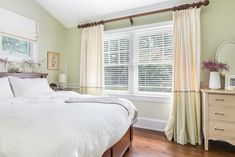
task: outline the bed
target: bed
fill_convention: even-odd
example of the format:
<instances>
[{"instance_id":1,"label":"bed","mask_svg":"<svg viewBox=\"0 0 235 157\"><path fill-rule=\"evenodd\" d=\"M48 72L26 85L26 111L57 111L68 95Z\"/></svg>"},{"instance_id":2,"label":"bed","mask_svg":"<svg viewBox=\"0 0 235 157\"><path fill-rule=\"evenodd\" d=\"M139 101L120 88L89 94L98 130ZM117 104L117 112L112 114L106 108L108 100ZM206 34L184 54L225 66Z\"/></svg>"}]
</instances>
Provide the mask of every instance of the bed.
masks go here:
<instances>
[{"instance_id":1,"label":"bed","mask_svg":"<svg viewBox=\"0 0 235 157\"><path fill-rule=\"evenodd\" d=\"M1 100L0 105L0 156L3 157L83 157L120 157L124 156L125 152L130 149L133 138L133 123L136 119L137 113L136 109L126 100L120 100L124 104L107 101L100 103L96 97L94 102L88 103L87 100L94 100L94 97L88 96L84 97L74 92L51 92L28 97L19 96L9 100ZM0 78L12 76L20 78L46 78L48 74L40 73L0 73ZM64 102L70 100L69 104Z\"/></svg>"}]
</instances>

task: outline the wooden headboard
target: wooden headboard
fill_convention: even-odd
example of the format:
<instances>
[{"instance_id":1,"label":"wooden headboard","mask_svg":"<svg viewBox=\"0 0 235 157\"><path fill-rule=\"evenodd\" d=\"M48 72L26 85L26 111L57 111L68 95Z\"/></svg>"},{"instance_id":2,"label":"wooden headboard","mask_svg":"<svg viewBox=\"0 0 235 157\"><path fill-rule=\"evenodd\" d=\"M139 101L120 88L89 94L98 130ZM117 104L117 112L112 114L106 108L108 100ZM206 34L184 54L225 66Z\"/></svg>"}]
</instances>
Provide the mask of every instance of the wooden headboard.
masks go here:
<instances>
[{"instance_id":1,"label":"wooden headboard","mask_svg":"<svg viewBox=\"0 0 235 157\"><path fill-rule=\"evenodd\" d=\"M12 73L4 72L0 72L0 78L9 76L13 76L21 78L47 78L47 75L49 74L43 73Z\"/></svg>"}]
</instances>

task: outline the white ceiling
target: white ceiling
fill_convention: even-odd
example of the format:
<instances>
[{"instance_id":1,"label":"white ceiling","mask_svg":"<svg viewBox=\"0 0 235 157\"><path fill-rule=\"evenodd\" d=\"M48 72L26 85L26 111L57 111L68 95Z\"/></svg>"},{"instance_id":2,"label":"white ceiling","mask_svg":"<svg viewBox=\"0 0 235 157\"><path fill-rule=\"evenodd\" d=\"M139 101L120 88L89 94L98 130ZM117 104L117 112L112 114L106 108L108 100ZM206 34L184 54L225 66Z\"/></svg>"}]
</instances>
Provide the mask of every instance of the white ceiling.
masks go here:
<instances>
[{"instance_id":1,"label":"white ceiling","mask_svg":"<svg viewBox=\"0 0 235 157\"><path fill-rule=\"evenodd\" d=\"M77 25L95 20L107 19L115 17L118 17L126 15L130 15L136 13L153 10L157 8L166 6L170 4L177 3L184 1L191 1L189 0L35 0L39 4L66 27L76 27Z\"/></svg>"}]
</instances>

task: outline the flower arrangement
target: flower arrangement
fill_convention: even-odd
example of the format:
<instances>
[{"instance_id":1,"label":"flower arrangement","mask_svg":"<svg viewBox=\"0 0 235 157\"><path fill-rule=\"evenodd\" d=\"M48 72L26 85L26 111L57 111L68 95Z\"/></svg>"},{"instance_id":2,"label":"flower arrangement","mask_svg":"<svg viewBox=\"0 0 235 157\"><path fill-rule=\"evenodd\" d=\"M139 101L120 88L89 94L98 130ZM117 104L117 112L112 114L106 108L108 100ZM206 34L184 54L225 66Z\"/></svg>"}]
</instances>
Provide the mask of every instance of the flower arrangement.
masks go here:
<instances>
[{"instance_id":1,"label":"flower arrangement","mask_svg":"<svg viewBox=\"0 0 235 157\"><path fill-rule=\"evenodd\" d=\"M225 63L219 62L215 59L211 60L205 61L202 62L202 68L205 69L209 70L211 72L217 72L221 71L221 72L225 71L225 72L229 71L229 65Z\"/></svg>"},{"instance_id":2,"label":"flower arrangement","mask_svg":"<svg viewBox=\"0 0 235 157\"><path fill-rule=\"evenodd\" d=\"M24 63L30 66L33 66L35 64L39 66L43 65L41 64L47 59L44 59L38 62L34 62L33 60L23 60Z\"/></svg>"},{"instance_id":3,"label":"flower arrangement","mask_svg":"<svg viewBox=\"0 0 235 157\"><path fill-rule=\"evenodd\" d=\"M31 69L28 69L28 71L33 72L38 72L38 71L41 67L42 63L47 59L44 59L38 62L34 62L33 60L26 60L22 61Z\"/></svg>"}]
</instances>

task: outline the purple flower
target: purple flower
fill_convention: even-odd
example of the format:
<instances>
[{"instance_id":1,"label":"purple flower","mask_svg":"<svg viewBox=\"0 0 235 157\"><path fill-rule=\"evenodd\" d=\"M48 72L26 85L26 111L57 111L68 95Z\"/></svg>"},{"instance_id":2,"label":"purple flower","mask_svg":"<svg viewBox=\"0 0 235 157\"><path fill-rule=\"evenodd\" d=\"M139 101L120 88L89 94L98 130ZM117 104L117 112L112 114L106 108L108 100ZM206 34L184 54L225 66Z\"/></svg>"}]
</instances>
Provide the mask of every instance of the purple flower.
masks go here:
<instances>
[{"instance_id":1,"label":"purple flower","mask_svg":"<svg viewBox=\"0 0 235 157\"><path fill-rule=\"evenodd\" d=\"M219 62L215 59L211 60L205 61L202 62L202 68L205 69L206 69L212 72L225 71L225 72L229 71L229 67L228 64L220 62Z\"/></svg>"}]
</instances>

